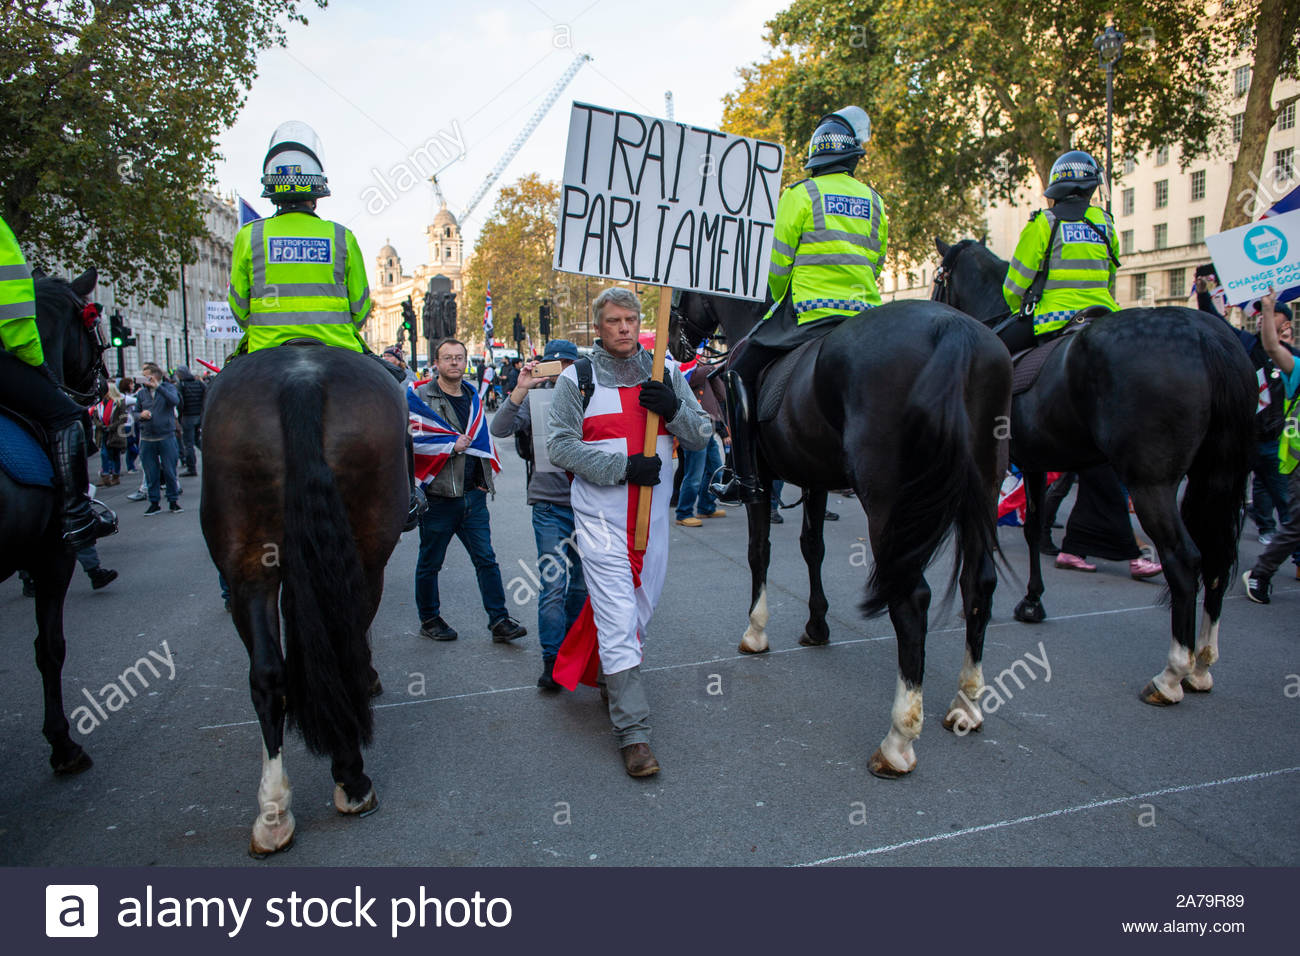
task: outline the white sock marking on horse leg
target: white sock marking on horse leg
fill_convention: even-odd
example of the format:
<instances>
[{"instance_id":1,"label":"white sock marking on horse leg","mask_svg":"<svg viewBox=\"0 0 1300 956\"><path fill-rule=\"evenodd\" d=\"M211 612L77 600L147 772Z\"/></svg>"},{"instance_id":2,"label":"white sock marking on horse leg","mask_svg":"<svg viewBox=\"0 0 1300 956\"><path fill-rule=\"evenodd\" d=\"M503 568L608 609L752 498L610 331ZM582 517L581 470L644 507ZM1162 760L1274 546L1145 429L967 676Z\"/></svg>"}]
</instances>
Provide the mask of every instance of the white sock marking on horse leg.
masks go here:
<instances>
[{"instance_id":1,"label":"white sock marking on horse leg","mask_svg":"<svg viewBox=\"0 0 1300 956\"><path fill-rule=\"evenodd\" d=\"M741 650L753 653L761 652L768 649L768 641L765 631L769 617L769 613L766 596L766 584L760 587L759 597L749 615L749 624L741 640L740 645Z\"/></svg>"},{"instance_id":2,"label":"white sock marking on horse leg","mask_svg":"<svg viewBox=\"0 0 1300 956\"><path fill-rule=\"evenodd\" d=\"M294 819L290 810L292 795L291 787L283 765L283 750L273 760L269 757L264 744L262 775L258 790L259 813L253 827L252 841L254 848L260 852L272 852L283 848L291 840L295 827Z\"/></svg>"},{"instance_id":3,"label":"white sock marking on horse leg","mask_svg":"<svg viewBox=\"0 0 1300 956\"><path fill-rule=\"evenodd\" d=\"M922 691L918 688L909 689L900 676L896 685L896 693L891 712L891 728L880 746L881 753L894 769L901 772L909 772L917 765L912 743L920 735L923 719Z\"/></svg>"},{"instance_id":4,"label":"white sock marking on horse leg","mask_svg":"<svg viewBox=\"0 0 1300 956\"><path fill-rule=\"evenodd\" d=\"M1184 694L1180 681L1192 672L1194 659L1192 652L1184 647L1172 637L1167 664L1164 670L1153 678L1152 682L1169 701L1180 702Z\"/></svg>"},{"instance_id":5,"label":"white sock marking on horse leg","mask_svg":"<svg viewBox=\"0 0 1300 956\"><path fill-rule=\"evenodd\" d=\"M1186 678L1187 683L1199 691L1209 691L1213 685L1213 677L1209 669L1218 659L1218 640L1220 621L1211 621L1208 614L1203 613L1200 629L1197 636L1195 647L1195 658L1193 670Z\"/></svg>"},{"instance_id":6,"label":"white sock marking on horse leg","mask_svg":"<svg viewBox=\"0 0 1300 956\"><path fill-rule=\"evenodd\" d=\"M982 724L984 719L979 707L979 699L984 687L982 664L975 664L967 647L962 668L959 678L959 689L950 706L945 725L960 737L978 729Z\"/></svg>"}]
</instances>

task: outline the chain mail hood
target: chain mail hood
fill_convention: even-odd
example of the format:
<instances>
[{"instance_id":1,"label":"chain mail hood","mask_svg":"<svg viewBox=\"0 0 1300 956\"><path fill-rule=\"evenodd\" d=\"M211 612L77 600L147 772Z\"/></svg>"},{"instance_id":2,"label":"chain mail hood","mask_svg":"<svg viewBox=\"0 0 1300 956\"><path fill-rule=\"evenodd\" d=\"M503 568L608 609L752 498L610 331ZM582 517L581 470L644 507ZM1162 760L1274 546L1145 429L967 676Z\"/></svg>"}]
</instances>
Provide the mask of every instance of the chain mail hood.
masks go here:
<instances>
[{"instance_id":1,"label":"chain mail hood","mask_svg":"<svg viewBox=\"0 0 1300 956\"><path fill-rule=\"evenodd\" d=\"M594 345L591 357L595 379L600 385L608 387L630 387L642 384L650 378L653 365L653 354L638 344L638 352L625 359L615 357L606 351L598 340Z\"/></svg>"}]
</instances>

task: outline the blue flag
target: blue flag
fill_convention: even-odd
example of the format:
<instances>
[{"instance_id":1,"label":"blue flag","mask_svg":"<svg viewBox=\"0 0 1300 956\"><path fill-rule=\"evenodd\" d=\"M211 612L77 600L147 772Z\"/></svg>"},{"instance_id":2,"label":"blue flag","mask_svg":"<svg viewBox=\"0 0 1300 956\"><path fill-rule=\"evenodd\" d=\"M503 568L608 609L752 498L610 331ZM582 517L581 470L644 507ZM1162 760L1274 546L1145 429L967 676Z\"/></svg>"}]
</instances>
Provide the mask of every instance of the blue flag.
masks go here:
<instances>
[{"instance_id":1,"label":"blue flag","mask_svg":"<svg viewBox=\"0 0 1300 956\"><path fill-rule=\"evenodd\" d=\"M254 209L250 204L241 197L239 197L238 202L241 227L251 222L264 218L261 214Z\"/></svg>"}]
</instances>

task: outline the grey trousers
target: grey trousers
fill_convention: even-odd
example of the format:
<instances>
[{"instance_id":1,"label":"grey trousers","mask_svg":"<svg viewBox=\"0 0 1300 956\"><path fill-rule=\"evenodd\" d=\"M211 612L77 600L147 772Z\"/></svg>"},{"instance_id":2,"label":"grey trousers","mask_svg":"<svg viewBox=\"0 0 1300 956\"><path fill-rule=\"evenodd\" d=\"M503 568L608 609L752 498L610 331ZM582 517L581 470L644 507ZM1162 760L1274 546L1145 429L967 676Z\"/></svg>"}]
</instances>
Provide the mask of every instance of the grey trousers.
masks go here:
<instances>
[{"instance_id":1,"label":"grey trousers","mask_svg":"<svg viewBox=\"0 0 1300 956\"><path fill-rule=\"evenodd\" d=\"M1289 522L1278 529L1274 534L1272 542L1258 558L1251 572L1253 578L1265 581L1269 580L1278 567L1300 546L1300 467L1296 467L1287 478L1287 488L1288 500L1291 504Z\"/></svg>"},{"instance_id":2,"label":"grey trousers","mask_svg":"<svg viewBox=\"0 0 1300 956\"><path fill-rule=\"evenodd\" d=\"M639 665L615 674L605 674L604 678L609 697L608 706L614 732L618 739L620 748L639 743L649 743L649 722L650 710Z\"/></svg>"}]
</instances>

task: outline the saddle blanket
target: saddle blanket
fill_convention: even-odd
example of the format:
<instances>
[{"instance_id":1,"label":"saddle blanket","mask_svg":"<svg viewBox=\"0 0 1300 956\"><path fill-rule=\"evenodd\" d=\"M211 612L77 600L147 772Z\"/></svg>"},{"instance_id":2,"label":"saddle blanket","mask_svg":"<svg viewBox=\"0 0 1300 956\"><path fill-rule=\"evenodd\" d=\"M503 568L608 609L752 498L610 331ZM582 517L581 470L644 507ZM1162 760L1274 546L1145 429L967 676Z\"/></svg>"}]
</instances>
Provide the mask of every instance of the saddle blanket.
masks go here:
<instances>
[{"instance_id":1,"label":"saddle blanket","mask_svg":"<svg viewBox=\"0 0 1300 956\"><path fill-rule=\"evenodd\" d=\"M53 487L53 468L45 451L28 429L4 414L0 412L0 468L13 480L21 484L40 487Z\"/></svg>"}]
</instances>

